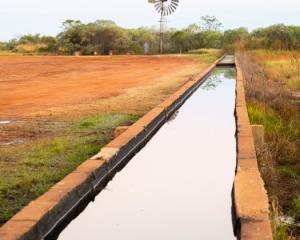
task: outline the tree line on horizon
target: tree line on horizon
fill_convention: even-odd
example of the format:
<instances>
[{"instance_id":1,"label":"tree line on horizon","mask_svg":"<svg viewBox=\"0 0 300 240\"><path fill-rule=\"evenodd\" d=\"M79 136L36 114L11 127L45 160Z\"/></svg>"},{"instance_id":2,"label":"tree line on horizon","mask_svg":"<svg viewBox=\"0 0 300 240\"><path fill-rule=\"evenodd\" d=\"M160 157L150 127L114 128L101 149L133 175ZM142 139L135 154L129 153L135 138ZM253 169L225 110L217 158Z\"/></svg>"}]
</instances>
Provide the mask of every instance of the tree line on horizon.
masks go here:
<instances>
[{"instance_id":1,"label":"tree line on horizon","mask_svg":"<svg viewBox=\"0 0 300 240\"><path fill-rule=\"evenodd\" d=\"M149 54L156 54L160 51L158 45L159 39L159 31L154 28L141 27L134 29L126 29L119 26L114 22L110 20L99 20L85 24L78 20L67 20L62 25L62 30L56 37L50 36L46 36L27 34L17 39L13 39L7 42L0 42L0 50L24 53L59 54L68 55L72 55L77 52L83 55L106 55L111 53L118 54L143 54L146 42ZM173 28L167 30L164 34L164 52L167 53L189 52L191 50L205 48L213 48L224 49L231 52L236 48L259 49L289 50L300 49L300 26L293 26L281 24L274 25L249 31L243 27L222 31L222 23L216 18L212 16L202 16L200 23L192 24L180 30Z\"/></svg>"}]
</instances>

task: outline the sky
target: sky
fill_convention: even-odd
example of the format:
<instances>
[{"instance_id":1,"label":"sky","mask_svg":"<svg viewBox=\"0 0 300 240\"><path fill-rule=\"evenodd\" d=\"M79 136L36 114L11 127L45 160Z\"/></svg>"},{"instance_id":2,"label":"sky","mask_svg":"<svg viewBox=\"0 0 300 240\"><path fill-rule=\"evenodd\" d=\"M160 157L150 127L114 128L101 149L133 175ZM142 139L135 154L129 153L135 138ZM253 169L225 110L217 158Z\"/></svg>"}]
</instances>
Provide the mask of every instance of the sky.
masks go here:
<instances>
[{"instance_id":1,"label":"sky","mask_svg":"<svg viewBox=\"0 0 300 240\"><path fill-rule=\"evenodd\" d=\"M107 1L101 0L1 0L0 5L0 40L5 41L29 33L33 34L38 33L45 35L57 35L61 29L61 23L68 19L73 19L80 20L84 23L94 21L98 19L109 19L115 21L119 26L129 28L143 26L153 26L158 25L158 15L155 11L153 5L149 4L147 0L111 0ZM182 28L192 23L199 23L201 16L208 15L216 16L223 24L223 30L243 26L251 30L256 28L278 23L282 23L294 25L300 25L300 0L253 0L249 1L237 0L180 0L178 11L168 18L168 27Z\"/></svg>"}]
</instances>

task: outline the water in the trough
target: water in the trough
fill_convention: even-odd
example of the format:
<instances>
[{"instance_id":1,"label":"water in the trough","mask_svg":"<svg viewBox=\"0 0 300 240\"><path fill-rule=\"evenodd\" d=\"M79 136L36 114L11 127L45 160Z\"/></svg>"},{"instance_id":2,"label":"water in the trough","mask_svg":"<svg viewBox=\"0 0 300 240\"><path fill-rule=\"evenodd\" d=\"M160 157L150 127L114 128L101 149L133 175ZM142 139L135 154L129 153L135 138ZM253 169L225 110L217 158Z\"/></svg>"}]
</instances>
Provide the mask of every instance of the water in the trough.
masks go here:
<instances>
[{"instance_id":1,"label":"water in the trough","mask_svg":"<svg viewBox=\"0 0 300 240\"><path fill-rule=\"evenodd\" d=\"M160 129L150 141L107 186L96 198L58 237L62 240L87 239L125 240L151 240L155 239L172 240L197 240L201 239L210 240L219 239L226 240L235 239L233 232L231 211L232 203L231 194L234 178L236 159L236 149L234 108L235 102L235 68L217 68L195 93L191 96L174 117Z\"/></svg>"}]
</instances>

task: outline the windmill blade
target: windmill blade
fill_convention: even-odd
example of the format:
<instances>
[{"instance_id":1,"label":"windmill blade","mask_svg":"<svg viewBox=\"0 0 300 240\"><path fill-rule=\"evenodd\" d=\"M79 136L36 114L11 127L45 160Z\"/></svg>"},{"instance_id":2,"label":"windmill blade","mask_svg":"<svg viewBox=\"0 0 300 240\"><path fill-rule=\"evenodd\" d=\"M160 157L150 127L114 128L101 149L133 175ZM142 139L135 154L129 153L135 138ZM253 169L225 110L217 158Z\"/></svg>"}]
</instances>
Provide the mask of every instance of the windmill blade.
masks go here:
<instances>
[{"instance_id":1,"label":"windmill blade","mask_svg":"<svg viewBox=\"0 0 300 240\"><path fill-rule=\"evenodd\" d=\"M156 9L157 10L161 10L161 5L162 4L158 3L154 5Z\"/></svg>"},{"instance_id":2,"label":"windmill blade","mask_svg":"<svg viewBox=\"0 0 300 240\"><path fill-rule=\"evenodd\" d=\"M175 12L176 8L177 7L172 6L170 7L172 10L172 12Z\"/></svg>"},{"instance_id":3,"label":"windmill blade","mask_svg":"<svg viewBox=\"0 0 300 240\"><path fill-rule=\"evenodd\" d=\"M173 14L173 12L174 12L176 8L175 9L172 5L169 7Z\"/></svg>"},{"instance_id":4,"label":"windmill blade","mask_svg":"<svg viewBox=\"0 0 300 240\"><path fill-rule=\"evenodd\" d=\"M170 9L168 7L167 12L167 16L170 15Z\"/></svg>"},{"instance_id":5,"label":"windmill blade","mask_svg":"<svg viewBox=\"0 0 300 240\"><path fill-rule=\"evenodd\" d=\"M179 1L177 0L173 0L171 4L172 6L176 6L177 7L179 3Z\"/></svg>"},{"instance_id":6,"label":"windmill blade","mask_svg":"<svg viewBox=\"0 0 300 240\"><path fill-rule=\"evenodd\" d=\"M159 6L156 10L159 12L157 13L162 13L163 9L160 7Z\"/></svg>"},{"instance_id":7,"label":"windmill blade","mask_svg":"<svg viewBox=\"0 0 300 240\"><path fill-rule=\"evenodd\" d=\"M168 17L169 13L169 7L167 5L166 10L166 14Z\"/></svg>"},{"instance_id":8,"label":"windmill blade","mask_svg":"<svg viewBox=\"0 0 300 240\"><path fill-rule=\"evenodd\" d=\"M172 3L174 4L170 5L176 9L178 5L177 3Z\"/></svg>"},{"instance_id":9,"label":"windmill blade","mask_svg":"<svg viewBox=\"0 0 300 240\"><path fill-rule=\"evenodd\" d=\"M154 0L154 4L156 11L164 16L166 16L170 15L175 12L178 6L179 2L179 0Z\"/></svg>"}]
</instances>

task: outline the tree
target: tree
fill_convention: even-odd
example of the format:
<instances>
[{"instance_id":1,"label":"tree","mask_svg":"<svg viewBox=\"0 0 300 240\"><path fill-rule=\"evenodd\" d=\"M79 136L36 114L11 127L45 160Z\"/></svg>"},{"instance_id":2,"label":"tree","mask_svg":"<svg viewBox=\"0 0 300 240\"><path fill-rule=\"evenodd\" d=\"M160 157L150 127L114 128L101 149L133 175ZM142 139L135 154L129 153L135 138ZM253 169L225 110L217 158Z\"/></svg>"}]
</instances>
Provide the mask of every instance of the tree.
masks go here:
<instances>
[{"instance_id":1,"label":"tree","mask_svg":"<svg viewBox=\"0 0 300 240\"><path fill-rule=\"evenodd\" d=\"M153 53L157 51L156 46L157 41L158 43L158 39L156 33L153 29L149 28L141 27L142 28L134 29L130 29L128 30L129 42L129 47L130 51L133 51L134 53L141 54L144 52L144 43L148 43L150 48L149 49L150 52Z\"/></svg>"},{"instance_id":2,"label":"tree","mask_svg":"<svg viewBox=\"0 0 300 240\"><path fill-rule=\"evenodd\" d=\"M27 35L22 35L24 36L20 37L19 42L19 44L36 44L40 43L40 34L37 34L33 35L29 34Z\"/></svg>"},{"instance_id":3,"label":"tree","mask_svg":"<svg viewBox=\"0 0 300 240\"><path fill-rule=\"evenodd\" d=\"M238 28L225 31L224 34L223 46L225 50L229 51L233 51L236 49L240 49L244 47L246 43L247 39L249 35L248 31L246 28L240 27L242 28Z\"/></svg>"},{"instance_id":4,"label":"tree","mask_svg":"<svg viewBox=\"0 0 300 240\"><path fill-rule=\"evenodd\" d=\"M116 23L114 21L110 20L96 20L93 24L100 28L107 28L118 27Z\"/></svg>"},{"instance_id":5,"label":"tree","mask_svg":"<svg viewBox=\"0 0 300 240\"><path fill-rule=\"evenodd\" d=\"M207 15L202 17L201 16L200 27L203 31L220 31L222 26L222 23L214 16L210 16Z\"/></svg>"},{"instance_id":6,"label":"tree","mask_svg":"<svg viewBox=\"0 0 300 240\"><path fill-rule=\"evenodd\" d=\"M79 20L69 20L71 19L67 20L62 23L62 27L63 31L67 31L68 30L82 25L81 21Z\"/></svg>"},{"instance_id":7,"label":"tree","mask_svg":"<svg viewBox=\"0 0 300 240\"><path fill-rule=\"evenodd\" d=\"M279 25L275 25L271 26L265 30L266 32L266 36L268 44L269 47L275 49L281 49L279 50L290 49L291 47L292 41L292 37L290 32L289 31L288 27L282 24L277 24Z\"/></svg>"},{"instance_id":8,"label":"tree","mask_svg":"<svg viewBox=\"0 0 300 240\"><path fill-rule=\"evenodd\" d=\"M172 42L173 42L176 49L178 51L181 53L184 51L186 51L188 47L187 48L188 38L189 40L187 31L176 31L171 37Z\"/></svg>"},{"instance_id":9,"label":"tree","mask_svg":"<svg viewBox=\"0 0 300 240\"><path fill-rule=\"evenodd\" d=\"M59 47L70 54L72 54L76 51L81 51L82 49L82 33L84 25L78 20L65 20L67 21L63 22L62 27L63 31L57 36L58 42Z\"/></svg>"},{"instance_id":10,"label":"tree","mask_svg":"<svg viewBox=\"0 0 300 240\"><path fill-rule=\"evenodd\" d=\"M204 44L200 47L205 48L221 48L223 44L223 33L218 31L203 31L205 32L201 32L200 36L202 39L202 44Z\"/></svg>"},{"instance_id":11,"label":"tree","mask_svg":"<svg viewBox=\"0 0 300 240\"><path fill-rule=\"evenodd\" d=\"M46 45L39 48L40 53L41 52L50 52L52 53L57 51L57 39L55 37L49 36L44 36L40 37L40 42L42 45Z\"/></svg>"},{"instance_id":12,"label":"tree","mask_svg":"<svg viewBox=\"0 0 300 240\"><path fill-rule=\"evenodd\" d=\"M7 43L3 42L0 42L0 51L7 50Z\"/></svg>"},{"instance_id":13,"label":"tree","mask_svg":"<svg viewBox=\"0 0 300 240\"><path fill-rule=\"evenodd\" d=\"M282 24L278 24L265 28L260 28L255 30L251 33L251 37L250 42L251 48L269 48L277 50L286 50L293 49L294 47L293 33L291 32L289 27Z\"/></svg>"},{"instance_id":14,"label":"tree","mask_svg":"<svg viewBox=\"0 0 300 240\"><path fill-rule=\"evenodd\" d=\"M18 44L18 40L17 39L13 39L9 41L8 41L6 45L6 49L10 51L16 51L16 48Z\"/></svg>"},{"instance_id":15,"label":"tree","mask_svg":"<svg viewBox=\"0 0 300 240\"><path fill-rule=\"evenodd\" d=\"M194 34L199 33L201 31L201 27L195 23L193 24L188 25L188 27L186 28L186 32L187 31Z\"/></svg>"}]
</instances>

